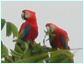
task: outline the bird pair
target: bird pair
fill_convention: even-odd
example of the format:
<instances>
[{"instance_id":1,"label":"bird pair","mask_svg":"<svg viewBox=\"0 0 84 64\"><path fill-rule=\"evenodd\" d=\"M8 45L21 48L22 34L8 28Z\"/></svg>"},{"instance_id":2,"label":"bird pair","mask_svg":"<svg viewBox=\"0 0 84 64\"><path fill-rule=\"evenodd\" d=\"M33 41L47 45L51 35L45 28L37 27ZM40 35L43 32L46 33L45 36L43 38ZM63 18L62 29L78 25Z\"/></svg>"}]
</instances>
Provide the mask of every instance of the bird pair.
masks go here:
<instances>
[{"instance_id":1,"label":"bird pair","mask_svg":"<svg viewBox=\"0 0 84 64\"><path fill-rule=\"evenodd\" d=\"M36 37L37 39L38 33L38 28L36 16L35 12L30 10L23 10L21 15L22 19L26 20L25 21L21 26L20 30L19 31L19 36L21 40L22 38L22 40L27 42L28 41L35 41ZM69 38L67 32L64 30L55 25L56 24L51 23L47 23L46 26L47 32L46 33L49 37L49 41L52 48L56 48L57 50L57 48L64 49L70 49L68 45ZM54 36L51 35L55 34L54 35Z\"/></svg>"}]
</instances>

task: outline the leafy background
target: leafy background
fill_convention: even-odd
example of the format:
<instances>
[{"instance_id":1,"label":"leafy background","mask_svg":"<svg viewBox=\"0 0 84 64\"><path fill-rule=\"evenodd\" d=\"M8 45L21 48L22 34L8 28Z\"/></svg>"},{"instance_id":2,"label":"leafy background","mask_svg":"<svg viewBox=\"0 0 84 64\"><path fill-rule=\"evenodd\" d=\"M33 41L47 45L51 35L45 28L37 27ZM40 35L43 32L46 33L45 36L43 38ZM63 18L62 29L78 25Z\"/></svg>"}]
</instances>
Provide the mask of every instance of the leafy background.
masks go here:
<instances>
[{"instance_id":1,"label":"leafy background","mask_svg":"<svg viewBox=\"0 0 84 64\"><path fill-rule=\"evenodd\" d=\"M8 49L7 48L3 43L3 41L1 41L1 59L5 59L1 61L3 62L1 63L44 63L42 62L49 63L73 63L74 62L73 55L70 51L71 50L61 50L63 49L56 50L45 46L41 46L40 43L38 45L37 43L31 44L33 42L25 42L19 39L18 38L18 43L19 41L22 46L23 46L23 50L20 46L18 46L16 42L15 47L15 49L14 50L10 49L11 53L10 54L12 55L9 55ZM18 37L18 32L17 28L13 23L9 22L8 23L5 19L1 19L1 29L2 31L4 27L6 24L6 36L8 37L12 34L13 34L13 38L16 37ZM31 50L29 47L30 43L33 47L32 48Z\"/></svg>"}]
</instances>

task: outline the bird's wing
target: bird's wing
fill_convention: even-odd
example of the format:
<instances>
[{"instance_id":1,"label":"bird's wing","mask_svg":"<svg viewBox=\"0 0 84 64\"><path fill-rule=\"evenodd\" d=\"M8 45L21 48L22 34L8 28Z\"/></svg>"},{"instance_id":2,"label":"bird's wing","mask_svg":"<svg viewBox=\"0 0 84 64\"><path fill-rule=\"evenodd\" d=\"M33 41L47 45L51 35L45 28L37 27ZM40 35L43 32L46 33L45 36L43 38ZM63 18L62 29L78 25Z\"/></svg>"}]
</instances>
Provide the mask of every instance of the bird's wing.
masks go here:
<instances>
[{"instance_id":1,"label":"bird's wing","mask_svg":"<svg viewBox=\"0 0 84 64\"><path fill-rule=\"evenodd\" d=\"M62 45L63 43L64 48L68 48L68 41L65 41L68 39L65 39L62 35L60 39L61 43Z\"/></svg>"},{"instance_id":2,"label":"bird's wing","mask_svg":"<svg viewBox=\"0 0 84 64\"><path fill-rule=\"evenodd\" d=\"M22 38L22 39L27 37L30 33L31 29L31 25L26 26L24 29L23 28L20 32L20 38Z\"/></svg>"}]
</instances>

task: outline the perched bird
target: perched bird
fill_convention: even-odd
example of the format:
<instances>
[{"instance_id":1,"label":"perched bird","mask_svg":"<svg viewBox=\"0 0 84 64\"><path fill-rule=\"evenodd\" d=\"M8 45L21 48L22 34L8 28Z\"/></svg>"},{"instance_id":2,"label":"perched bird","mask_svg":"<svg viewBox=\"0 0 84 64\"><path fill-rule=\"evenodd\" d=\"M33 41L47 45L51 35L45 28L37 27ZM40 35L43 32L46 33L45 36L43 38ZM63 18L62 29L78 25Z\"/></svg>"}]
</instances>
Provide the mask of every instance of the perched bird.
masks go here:
<instances>
[{"instance_id":1,"label":"perched bird","mask_svg":"<svg viewBox=\"0 0 84 64\"><path fill-rule=\"evenodd\" d=\"M69 38L67 32L64 30L55 25L56 24L51 23L47 23L46 26L47 32L51 31L52 32L48 34L49 36L49 41L52 48L56 48L57 50L57 48L64 49L70 49L68 45ZM55 36L52 36L53 35Z\"/></svg>"},{"instance_id":2,"label":"perched bird","mask_svg":"<svg viewBox=\"0 0 84 64\"><path fill-rule=\"evenodd\" d=\"M22 13L21 17L23 17L21 18L25 20L25 21L21 26L20 30L19 31L19 37L23 40L27 42L30 41L34 41L38 35L38 29L36 17L35 12L34 12L30 10L23 10Z\"/></svg>"}]
</instances>

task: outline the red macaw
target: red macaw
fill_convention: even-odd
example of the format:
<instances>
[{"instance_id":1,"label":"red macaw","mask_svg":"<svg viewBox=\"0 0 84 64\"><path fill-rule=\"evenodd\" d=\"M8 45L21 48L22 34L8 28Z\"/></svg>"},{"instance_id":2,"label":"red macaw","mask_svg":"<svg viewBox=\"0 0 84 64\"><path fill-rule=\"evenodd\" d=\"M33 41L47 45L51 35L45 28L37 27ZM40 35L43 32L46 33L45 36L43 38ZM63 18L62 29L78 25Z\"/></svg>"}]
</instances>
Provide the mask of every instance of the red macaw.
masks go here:
<instances>
[{"instance_id":1,"label":"red macaw","mask_svg":"<svg viewBox=\"0 0 84 64\"><path fill-rule=\"evenodd\" d=\"M50 23L47 23L46 25L47 31L52 30L53 31L52 34L56 35L52 37L54 38L51 38L50 34L49 37L50 45L53 47L51 48L55 48L58 49L56 48L65 49L70 49L68 45L69 38L67 32L64 30L58 27L54 24Z\"/></svg>"},{"instance_id":2,"label":"red macaw","mask_svg":"<svg viewBox=\"0 0 84 64\"><path fill-rule=\"evenodd\" d=\"M30 41L34 41L38 35L38 29L36 17L35 12L34 12L30 10L23 10L22 13L21 18L22 16L22 20L23 18L25 21L21 26L20 31L19 29L19 34L21 39L27 42Z\"/></svg>"}]
</instances>

